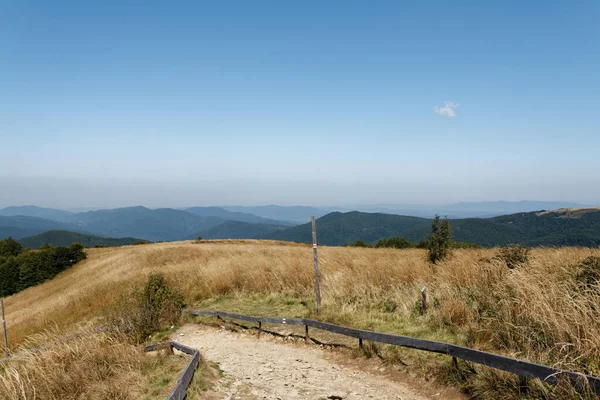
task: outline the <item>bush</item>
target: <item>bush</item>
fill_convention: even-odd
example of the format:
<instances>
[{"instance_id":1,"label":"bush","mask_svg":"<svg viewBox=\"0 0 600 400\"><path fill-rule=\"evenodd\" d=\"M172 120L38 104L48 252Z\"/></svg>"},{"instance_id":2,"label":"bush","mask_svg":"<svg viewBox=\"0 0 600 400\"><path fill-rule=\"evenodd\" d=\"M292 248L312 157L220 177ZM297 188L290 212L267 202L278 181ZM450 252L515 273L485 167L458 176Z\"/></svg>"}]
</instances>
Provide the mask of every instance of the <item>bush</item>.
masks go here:
<instances>
[{"instance_id":1,"label":"bush","mask_svg":"<svg viewBox=\"0 0 600 400\"><path fill-rule=\"evenodd\" d=\"M440 222L440 217L436 215L432 224L432 232L427 241L429 253L428 255L429 261L435 264L449 256L451 252L452 243L451 230L449 219L447 218Z\"/></svg>"},{"instance_id":2,"label":"bush","mask_svg":"<svg viewBox=\"0 0 600 400\"><path fill-rule=\"evenodd\" d=\"M170 287L165 277L158 273L151 273L142 288L135 290L128 296L121 298L116 308L109 318L116 325L135 343L142 343L152 334L168 326L176 324L180 317L181 311L185 305L183 295L178 291Z\"/></svg>"},{"instance_id":3,"label":"bush","mask_svg":"<svg viewBox=\"0 0 600 400\"><path fill-rule=\"evenodd\" d=\"M578 285L588 289L592 287L597 284L600 280L600 257L590 256L583 261L580 265L580 269L576 276L576 280Z\"/></svg>"},{"instance_id":4,"label":"bush","mask_svg":"<svg viewBox=\"0 0 600 400\"><path fill-rule=\"evenodd\" d=\"M374 247L372 245L361 240L357 240L354 244L349 244L345 246L350 247L357 247L370 248Z\"/></svg>"},{"instance_id":5,"label":"bush","mask_svg":"<svg viewBox=\"0 0 600 400\"><path fill-rule=\"evenodd\" d=\"M376 243L375 248L396 248L401 249L412 248L416 246L415 244L403 238L399 237L393 237L386 239L381 239Z\"/></svg>"},{"instance_id":6,"label":"bush","mask_svg":"<svg viewBox=\"0 0 600 400\"><path fill-rule=\"evenodd\" d=\"M482 246L474 243L464 242L452 242L452 246L450 246L454 249L481 249L484 247Z\"/></svg>"},{"instance_id":7,"label":"bush","mask_svg":"<svg viewBox=\"0 0 600 400\"><path fill-rule=\"evenodd\" d=\"M520 245L504 247L499 250L498 258L507 264L508 269L513 269L528 262L529 250L528 248Z\"/></svg>"},{"instance_id":8,"label":"bush","mask_svg":"<svg viewBox=\"0 0 600 400\"><path fill-rule=\"evenodd\" d=\"M416 244L416 248L421 249L429 249L429 243L428 239L423 239Z\"/></svg>"},{"instance_id":9,"label":"bush","mask_svg":"<svg viewBox=\"0 0 600 400\"><path fill-rule=\"evenodd\" d=\"M200 241L202 241L204 239L200 236L198 236L197 240Z\"/></svg>"}]
</instances>

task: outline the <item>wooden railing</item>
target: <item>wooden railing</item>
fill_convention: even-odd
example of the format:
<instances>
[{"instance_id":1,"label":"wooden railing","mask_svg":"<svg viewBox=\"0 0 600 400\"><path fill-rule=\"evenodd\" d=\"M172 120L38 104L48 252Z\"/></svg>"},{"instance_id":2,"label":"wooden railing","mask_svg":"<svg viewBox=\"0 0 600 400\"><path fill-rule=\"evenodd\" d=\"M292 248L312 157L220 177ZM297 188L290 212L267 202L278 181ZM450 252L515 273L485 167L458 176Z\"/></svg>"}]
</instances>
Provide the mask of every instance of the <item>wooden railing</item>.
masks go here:
<instances>
[{"instance_id":1,"label":"wooden railing","mask_svg":"<svg viewBox=\"0 0 600 400\"><path fill-rule=\"evenodd\" d=\"M150 345L144 348L145 351L153 351L165 348L176 349L192 356L192 357L181 374L175 386L167 398L167 400L184 400L187 394L187 390L191 382L200 360L200 354L198 350L181 344L176 342L171 341L158 344Z\"/></svg>"},{"instance_id":2,"label":"wooden railing","mask_svg":"<svg viewBox=\"0 0 600 400\"><path fill-rule=\"evenodd\" d=\"M516 374L525 377L535 378L550 384L557 384L564 377L568 378L574 386L583 389L588 388L600 395L600 378L571 371L563 370L547 366L452 344L410 337L350 328L315 320L303 318L288 318L254 317L245 315L212 310L184 310L184 313L199 316L214 316L235 319L249 322L258 323L259 335L262 330L262 323L293 325L305 325L306 337L308 341L308 327L312 327L358 339L361 347L363 340L411 348L453 356L453 360L460 359Z\"/></svg>"}]
</instances>

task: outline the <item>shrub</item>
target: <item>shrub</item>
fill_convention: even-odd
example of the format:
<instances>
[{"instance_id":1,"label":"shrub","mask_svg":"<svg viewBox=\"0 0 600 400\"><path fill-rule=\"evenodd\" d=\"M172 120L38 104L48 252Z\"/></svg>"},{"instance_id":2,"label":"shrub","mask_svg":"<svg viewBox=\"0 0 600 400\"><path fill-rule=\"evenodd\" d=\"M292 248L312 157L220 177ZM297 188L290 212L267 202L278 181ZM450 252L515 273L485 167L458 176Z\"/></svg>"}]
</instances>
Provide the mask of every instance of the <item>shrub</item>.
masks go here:
<instances>
[{"instance_id":1,"label":"shrub","mask_svg":"<svg viewBox=\"0 0 600 400\"><path fill-rule=\"evenodd\" d=\"M158 273L151 273L142 288L135 290L128 296L121 298L117 307L109 318L135 343L142 343L152 334L167 326L176 324L184 306L184 298L180 292L170 287L165 277Z\"/></svg>"},{"instance_id":2,"label":"shrub","mask_svg":"<svg viewBox=\"0 0 600 400\"><path fill-rule=\"evenodd\" d=\"M202 241L204 239L200 236L198 236L197 240L200 241Z\"/></svg>"},{"instance_id":3,"label":"shrub","mask_svg":"<svg viewBox=\"0 0 600 400\"><path fill-rule=\"evenodd\" d=\"M381 239L376 243L375 248L395 248L402 249L415 247L415 244L403 238L399 237L393 237L386 239Z\"/></svg>"},{"instance_id":4,"label":"shrub","mask_svg":"<svg viewBox=\"0 0 600 400\"><path fill-rule=\"evenodd\" d=\"M442 222L437 214L432 224L432 232L427 241L429 253L428 255L429 261L435 264L449 256L451 252L452 240L450 223L448 218L445 218Z\"/></svg>"},{"instance_id":5,"label":"shrub","mask_svg":"<svg viewBox=\"0 0 600 400\"><path fill-rule=\"evenodd\" d=\"M520 245L504 247L499 250L498 258L504 262L505 262L508 268L513 269L528 262L529 250L528 248Z\"/></svg>"},{"instance_id":6,"label":"shrub","mask_svg":"<svg viewBox=\"0 0 600 400\"><path fill-rule=\"evenodd\" d=\"M580 265L580 270L576 276L576 280L579 285L586 288L590 288L595 285L600 281L600 257L590 256L583 261Z\"/></svg>"},{"instance_id":7,"label":"shrub","mask_svg":"<svg viewBox=\"0 0 600 400\"><path fill-rule=\"evenodd\" d=\"M350 244L345 246L354 247L370 248L374 247L372 245L361 240L357 240L354 244Z\"/></svg>"},{"instance_id":8,"label":"shrub","mask_svg":"<svg viewBox=\"0 0 600 400\"><path fill-rule=\"evenodd\" d=\"M416 248L423 249L428 249L429 247L429 243L428 239L423 239L416 244Z\"/></svg>"},{"instance_id":9,"label":"shrub","mask_svg":"<svg viewBox=\"0 0 600 400\"><path fill-rule=\"evenodd\" d=\"M455 249L481 249L484 247L475 243L463 242L452 242L452 248Z\"/></svg>"}]
</instances>

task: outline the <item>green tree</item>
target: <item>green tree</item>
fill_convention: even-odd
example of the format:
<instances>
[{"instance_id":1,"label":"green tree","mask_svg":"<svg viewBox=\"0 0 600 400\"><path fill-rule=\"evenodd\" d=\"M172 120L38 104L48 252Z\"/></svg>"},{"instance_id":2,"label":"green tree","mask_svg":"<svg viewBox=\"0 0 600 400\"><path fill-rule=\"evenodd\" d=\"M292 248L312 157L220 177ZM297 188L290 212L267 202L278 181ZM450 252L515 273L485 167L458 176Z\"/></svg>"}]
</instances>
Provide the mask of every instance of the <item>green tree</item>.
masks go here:
<instances>
[{"instance_id":1,"label":"green tree","mask_svg":"<svg viewBox=\"0 0 600 400\"><path fill-rule=\"evenodd\" d=\"M21 253L23 249L20 243L10 237L0 241L0 257L4 256L5 257L16 256Z\"/></svg>"},{"instance_id":2,"label":"green tree","mask_svg":"<svg viewBox=\"0 0 600 400\"><path fill-rule=\"evenodd\" d=\"M438 215L436 215L432 224L432 232L428 239L428 256L430 261L435 264L449 256L451 252L452 242L452 236L450 222L448 218L446 218L442 221Z\"/></svg>"},{"instance_id":3,"label":"green tree","mask_svg":"<svg viewBox=\"0 0 600 400\"><path fill-rule=\"evenodd\" d=\"M5 297L13 294L18 291L19 275L19 265L15 257L10 257L0 264L0 297Z\"/></svg>"}]
</instances>

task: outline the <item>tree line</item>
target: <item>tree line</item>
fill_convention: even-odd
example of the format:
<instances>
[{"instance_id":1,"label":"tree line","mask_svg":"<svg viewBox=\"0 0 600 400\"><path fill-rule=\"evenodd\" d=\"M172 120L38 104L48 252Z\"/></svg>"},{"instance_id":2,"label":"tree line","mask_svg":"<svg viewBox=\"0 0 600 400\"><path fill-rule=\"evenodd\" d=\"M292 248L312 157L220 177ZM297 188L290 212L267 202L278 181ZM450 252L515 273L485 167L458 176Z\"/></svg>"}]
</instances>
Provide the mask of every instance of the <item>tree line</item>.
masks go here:
<instances>
[{"instance_id":1,"label":"tree line","mask_svg":"<svg viewBox=\"0 0 600 400\"><path fill-rule=\"evenodd\" d=\"M0 297L8 296L52 278L76 263L86 258L83 245L76 243L66 246L53 247L46 245L37 250L26 250L15 239L8 238L0 241Z\"/></svg>"}]
</instances>

